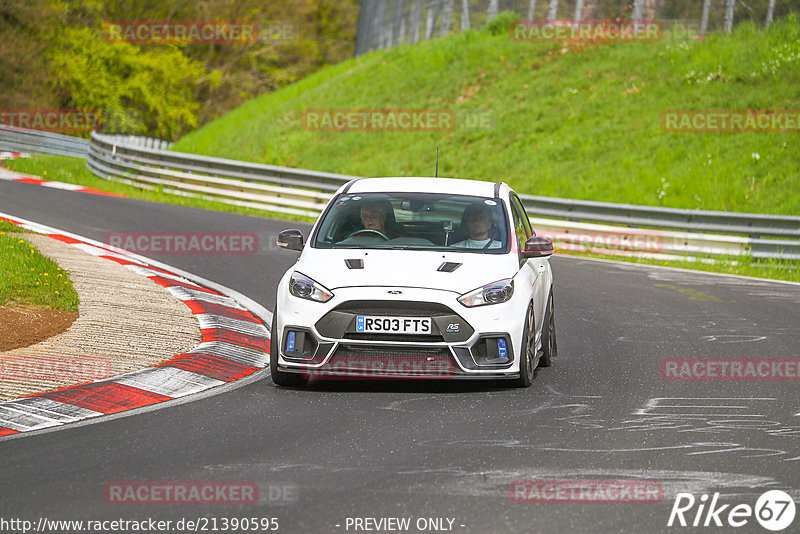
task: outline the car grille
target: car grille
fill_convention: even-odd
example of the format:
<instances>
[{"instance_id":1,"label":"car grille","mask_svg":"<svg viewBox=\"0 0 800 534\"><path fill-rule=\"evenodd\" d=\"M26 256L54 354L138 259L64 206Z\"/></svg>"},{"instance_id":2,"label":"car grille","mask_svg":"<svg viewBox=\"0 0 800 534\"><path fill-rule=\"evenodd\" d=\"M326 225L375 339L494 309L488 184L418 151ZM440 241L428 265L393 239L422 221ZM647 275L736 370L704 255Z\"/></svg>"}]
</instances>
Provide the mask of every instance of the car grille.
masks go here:
<instances>
[{"instance_id":1,"label":"car grille","mask_svg":"<svg viewBox=\"0 0 800 534\"><path fill-rule=\"evenodd\" d=\"M447 306L436 302L355 300L341 303L318 320L314 325L321 338L365 341L404 342L425 344L438 343L452 343L466 341L474 332L473 328L460 316ZM432 332L427 334L417 333L371 332L356 332L356 319L358 315L393 317L430 317L433 321ZM456 323L461 326L457 332L447 332L447 324Z\"/></svg>"}]
</instances>

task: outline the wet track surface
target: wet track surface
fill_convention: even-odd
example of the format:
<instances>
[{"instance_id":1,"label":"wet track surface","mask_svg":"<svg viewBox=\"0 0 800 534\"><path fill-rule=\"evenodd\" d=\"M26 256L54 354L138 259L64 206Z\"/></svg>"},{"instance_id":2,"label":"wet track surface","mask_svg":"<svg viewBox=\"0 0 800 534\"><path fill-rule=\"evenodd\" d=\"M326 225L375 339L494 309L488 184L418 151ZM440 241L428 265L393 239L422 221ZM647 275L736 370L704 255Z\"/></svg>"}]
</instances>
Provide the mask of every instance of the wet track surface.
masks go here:
<instances>
[{"instance_id":1,"label":"wet track surface","mask_svg":"<svg viewBox=\"0 0 800 534\"><path fill-rule=\"evenodd\" d=\"M800 500L800 398L797 381L675 381L662 378L661 363L664 358L797 358L800 345L800 286L562 257L553 258L559 355L553 367L539 370L530 390L506 389L490 384L446 382L345 382L318 384L304 390L276 389L268 376L239 388L199 400L78 427L1 441L0 518L97 519L278 517L281 532L354 532L346 518L408 517L415 533L417 518L450 518L442 526L460 532L670 532L667 522L677 492L719 494L721 504L751 504L767 489L781 489ZM309 225L49 189L22 183L0 182L0 211L103 241L107 232L241 231L257 233L263 249L256 255L145 255L225 285L272 309L277 281L297 255L268 245L282 229ZM293 487L290 497L270 499L265 490L260 504L236 506L111 505L104 500L104 486L119 481L253 481L261 487ZM662 502L626 504L513 503L509 497L510 483L534 479L641 480L658 482L663 489ZM767 532L752 519L736 532Z\"/></svg>"}]
</instances>

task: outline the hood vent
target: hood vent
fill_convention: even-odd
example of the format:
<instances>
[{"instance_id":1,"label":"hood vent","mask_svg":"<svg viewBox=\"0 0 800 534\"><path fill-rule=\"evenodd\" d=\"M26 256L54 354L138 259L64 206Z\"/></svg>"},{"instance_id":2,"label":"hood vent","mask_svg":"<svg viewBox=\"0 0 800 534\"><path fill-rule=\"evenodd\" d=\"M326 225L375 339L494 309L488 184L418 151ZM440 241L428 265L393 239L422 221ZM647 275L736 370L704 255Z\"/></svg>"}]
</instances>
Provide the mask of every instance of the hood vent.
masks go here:
<instances>
[{"instance_id":1,"label":"hood vent","mask_svg":"<svg viewBox=\"0 0 800 534\"><path fill-rule=\"evenodd\" d=\"M344 261L349 269L363 269L364 265L362 259L345 259Z\"/></svg>"},{"instance_id":2,"label":"hood vent","mask_svg":"<svg viewBox=\"0 0 800 534\"><path fill-rule=\"evenodd\" d=\"M437 271L444 272L452 272L462 265L461 263L449 262L444 262L438 267Z\"/></svg>"}]
</instances>

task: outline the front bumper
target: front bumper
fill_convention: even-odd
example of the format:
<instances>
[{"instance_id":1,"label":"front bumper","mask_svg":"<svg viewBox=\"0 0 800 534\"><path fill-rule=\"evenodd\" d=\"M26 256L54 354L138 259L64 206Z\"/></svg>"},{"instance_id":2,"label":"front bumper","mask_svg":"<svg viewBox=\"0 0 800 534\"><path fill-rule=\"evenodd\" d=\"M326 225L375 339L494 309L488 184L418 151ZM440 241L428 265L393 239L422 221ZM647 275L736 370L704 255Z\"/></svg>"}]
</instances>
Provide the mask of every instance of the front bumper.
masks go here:
<instances>
[{"instance_id":1,"label":"front bumper","mask_svg":"<svg viewBox=\"0 0 800 534\"><path fill-rule=\"evenodd\" d=\"M339 288L333 300L325 304L307 301L285 294L279 299L277 323L280 353L277 368L284 372L296 372L312 377L348 379L359 378L495 379L511 379L519 377L518 346L521 341L523 311L519 313L513 299L507 303L467 309L455 300L458 295L447 291L401 287L402 297L375 298L399 290L395 288ZM432 317L432 332L426 335L380 334L366 334L355 332L356 315L419 317Z\"/></svg>"}]
</instances>

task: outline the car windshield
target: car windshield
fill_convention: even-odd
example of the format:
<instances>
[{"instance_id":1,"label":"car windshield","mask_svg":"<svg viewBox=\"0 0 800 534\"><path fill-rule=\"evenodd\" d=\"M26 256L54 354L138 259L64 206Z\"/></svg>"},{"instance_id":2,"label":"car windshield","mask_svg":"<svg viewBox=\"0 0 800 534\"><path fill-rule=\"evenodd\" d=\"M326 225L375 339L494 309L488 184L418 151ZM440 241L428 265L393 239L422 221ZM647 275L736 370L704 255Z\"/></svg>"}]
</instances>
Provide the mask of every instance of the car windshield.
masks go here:
<instances>
[{"instance_id":1,"label":"car windshield","mask_svg":"<svg viewBox=\"0 0 800 534\"><path fill-rule=\"evenodd\" d=\"M420 193L360 193L338 195L321 222L312 246L319 248L364 248L434 250L495 254L506 253L508 243L507 220L503 204L499 199L459 195Z\"/></svg>"}]
</instances>

